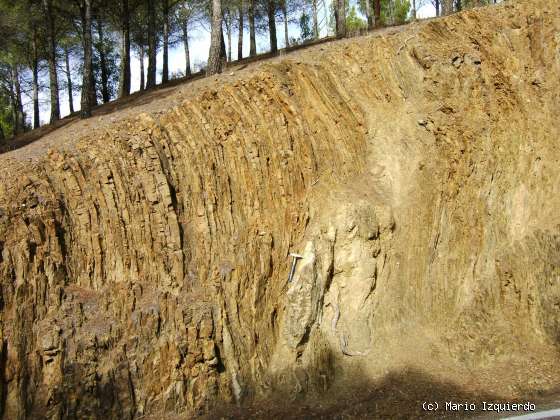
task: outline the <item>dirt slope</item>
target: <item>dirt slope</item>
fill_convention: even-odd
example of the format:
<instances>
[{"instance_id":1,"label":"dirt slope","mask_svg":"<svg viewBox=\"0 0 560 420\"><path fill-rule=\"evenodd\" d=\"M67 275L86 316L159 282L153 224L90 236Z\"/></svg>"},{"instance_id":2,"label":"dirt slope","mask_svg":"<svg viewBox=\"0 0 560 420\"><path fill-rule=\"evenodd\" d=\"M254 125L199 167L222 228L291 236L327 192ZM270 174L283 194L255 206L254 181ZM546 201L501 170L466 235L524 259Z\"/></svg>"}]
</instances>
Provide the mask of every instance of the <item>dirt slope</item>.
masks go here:
<instances>
[{"instance_id":1,"label":"dirt slope","mask_svg":"<svg viewBox=\"0 0 560 420\"><path fill-rule=\"evenodd\" d=\"M516 1L411 26L403 30L338 42L254 66L237 73L184 86L138 116L138 108L81 123L80 131L68 126L25 148L0 156L0 258L1 300L0 405L4 418L171 418L220 409L241 416L328 416L334 413L354 417L420 416L423 399L505 400L543 397L560 386L560 182L559 147L560 1ZM287 283L291 251L302 254L292 283ZM222 405L237 402L241 408L223 409Z\"/></svg>"}]
</instances>

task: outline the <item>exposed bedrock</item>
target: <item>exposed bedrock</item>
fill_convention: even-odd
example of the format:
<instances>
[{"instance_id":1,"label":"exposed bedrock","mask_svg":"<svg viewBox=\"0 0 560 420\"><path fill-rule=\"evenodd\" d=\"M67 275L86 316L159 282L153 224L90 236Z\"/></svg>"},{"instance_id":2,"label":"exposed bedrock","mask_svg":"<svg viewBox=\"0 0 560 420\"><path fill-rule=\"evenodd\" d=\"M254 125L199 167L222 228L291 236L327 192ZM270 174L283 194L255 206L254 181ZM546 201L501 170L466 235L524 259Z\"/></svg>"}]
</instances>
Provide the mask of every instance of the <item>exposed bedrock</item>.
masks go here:
<instances>
[{"instance_id":1,"label":"exposed bedrock","mask_svg":"<svg viewBox=\"0 0 560 420\"><path fill-rule=\"evenodd\" d=\"M451 379L463 366L471 372L536 355L556 354L560 346L560 36L560 11L558 1L517 1L413 25L392 34L368 36L314 48L296 60L288 57L264 64L235 82L223 81L158 116L145 114L76 140L75 147L56 150L32 162L3 159L0 176L1 410L4 418L130 418L161 412L191 414L208 410L221 402L243 402L285 394L292 398L322 392L359 374L373 380L396 368L439 360ZM292 283L288 283L292 252L301 253ZM554 383L539 383L527 386L546 388Z\"/></svg>"}]
</instances>

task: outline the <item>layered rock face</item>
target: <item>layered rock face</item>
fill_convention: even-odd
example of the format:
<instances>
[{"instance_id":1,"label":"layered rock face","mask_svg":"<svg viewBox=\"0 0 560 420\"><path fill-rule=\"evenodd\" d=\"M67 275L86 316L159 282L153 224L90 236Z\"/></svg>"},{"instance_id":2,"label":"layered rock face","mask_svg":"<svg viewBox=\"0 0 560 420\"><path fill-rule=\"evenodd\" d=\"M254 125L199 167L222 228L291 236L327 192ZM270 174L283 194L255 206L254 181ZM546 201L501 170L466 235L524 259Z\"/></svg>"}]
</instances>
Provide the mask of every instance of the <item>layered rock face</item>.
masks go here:
<instances>
[{"instance_id":1,"label":"layered rock face","mask_svg":"<svg viewBox=\"0 0 560 420\"><path fill-rule=\"evenodd\" d=\"M4 418L131 418L158 413L175 413L189 416L212 409L216 404L325 393L336 386L374 379L403 366L425 366L437 359L442 373L458 381L465 370L476 377L500 364L519 363L536 355L553 363L560 346L560 96L560 4L556 1L518 1L412 25L403 30L339 42L266 63L235 81L222 81L159 115L144 114L76 139L74 147L58 148L31 162L3 157L0 176L1 410ZM300 253L292 283L288 281L292 252ZM531 390L553 386L546 381L527 385ZM529 372L521 367L518 374L525 380Z\"/></svg>"}]
</instances>

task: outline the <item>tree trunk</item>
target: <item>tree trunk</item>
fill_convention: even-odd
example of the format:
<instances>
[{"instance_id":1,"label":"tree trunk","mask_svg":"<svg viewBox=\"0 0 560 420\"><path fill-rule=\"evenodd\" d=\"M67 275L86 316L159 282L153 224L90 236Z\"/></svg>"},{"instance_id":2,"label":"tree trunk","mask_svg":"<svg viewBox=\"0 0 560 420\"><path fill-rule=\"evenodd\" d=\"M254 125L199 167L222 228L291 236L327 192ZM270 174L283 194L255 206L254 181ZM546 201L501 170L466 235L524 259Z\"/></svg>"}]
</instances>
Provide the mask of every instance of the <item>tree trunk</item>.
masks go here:
<instances>
[{"instance_id":1,"label":"tree trunk","mask_svg":"<svg viewBox=\"0 0 560 420\"><path fill-rule=\"evenodd\" d=\"M223 31L222 29L221 34L220 52L221 66L222 70L226 65L227 61L226 50L225 41L223 33Z\"/></svg>"},{"instance_id":2,"label":"tree trunk","mask_svg":"<svg viewBox=\"0 0 560 420\"><path fill-rule=\"evenodd\" d=\"M122 5L121 14L121 57L119 81L119 97L124 97L130 95L131 85L130 51L130 31L129 8L128 0L121 0L121 7Z\"/></svg>"},{"instance_id":3,"label":"tree trunk","mask_svg":"<svg viewBox=\"0 0 560 420\"><path fill-rule=\"evenodd\" d=\"M441 1L442 9L442 15L447 16L445 15L450 15L453 11L453 0L443 0Z\"/></svg>"},{"instance_id":4,"label":"tree trunk","mask_svg":"<svg viewBox=\"0 0 560 420\"><path fill-rule=\"evenodd\" d=\"M13 74L13 70L14 69L10 68L10 82L9 86L10 90L9 99L9 103L11 110L13 123L12 132L13 136L17 134L19 130L18 123L18 118L17 103L15 91L15 87Z\"/></svg>"},{"instance_id":5,"label":"tree trunk","mask_svg":"<svg viewBox=\"0 0 560 420\"><path fill-rule=\"evenodd\" d=\"M318 11L317 0L312 0L312 5L313 25L313 34L315 39L319 38L318 21Z\"/></svg>"},{"instance_id":6,"label":"tree trunk","mask_svg":"<svg viewBox=\"0 0 560 420\"><path fill-rule=\"evenodd\" d=\"M334 16L335 32L335 36L337 32L338 22L338 10L336 1L333 1L332 6L332 11Z\"/></svg>"},{"instance_id":7,"label":"tree trunk","mask_svg":"<svg viewBox=\"0 0 560 420\"><path fill-rule=\"evenodd\" d=\"M231 62L232 60L232 36L231 23L227 31L228 41L228 62Z\"/></svg>"},{"instance_id":8,"label":"tree trunk","mask_svg":"<svg viewBox=\"0 0 560 420\"><path fill-rule=\"evenodd\" d=\"M67 80L67 85L68 97L70 115L74 113L73 94L73 85L71 75L69 55L69 51L67 47L64 48L65 62L65 68Z\"/></svg>"},{"instance_id":9,"label":"tree trunk","mask_svg":"<svg viewBox=\"0 0 560 420\"><path fill-rule=\"evenodd\" d=\"M440 15L440 0L435 0L435 2L436 16L439 17Z\"/></svg>"},{"instance_id":10,"label":"tree trunk","mask_svg":"<svg viewBox=\"0 0 560 420\"><path fill-rule=\"evenodd\" d=\"M345 0L336 0L336 6L337 10L336 17L336 35L339 39L346 36L346 15Z\"/></svg>"},{"instance_id":11,"label":"tree trunk","mask_svg":"<svg viewBox=\"0 0 560 420\"><path fill-rule=\"evenodd\" d=\"M232 23L231 16L228 9L227 20L225 17L223 18L226 28L226 32L228 43L227 48L228 46L227 53L227 61L231 63L232 55L232 34L231 27Z\"/></svg>"},{"instance_id":12,"label":"tree trunk","mask_svg":"<svg viewBox=\"0 0 560 420\"><path fill-rule=\"evenodd\" d=\"M91 82L91 87L89 91L90 93L90 102L92 106L97 106L98 104L97 93L97 83L98 83L96 75L94 70L93 63L93 37L92 40L92 61ZM93 16L92 18L92 32L93 30Z\"/></svg>"},{"instance_id":13,"label":"tree trunk","mask_svg":"<svg viewBox=\"0 0 560 420\"><path fill-rule=\"evenodd\" d=\"M81 117L86 118L91 116L92 100L92 92L91 92L93 83L92 60L92 43L91 20L91 0L83 0L81 7L82 22L84 59L82 83L81 104Z\"/></svg>"},{"instance_id":14,"label":"tree trunk","mask_svg":"<svg viewBox=\"0 0 560 420\"><path fill-rule=\"evenodd\" d=\"M11 66L11 74L13 89L13 106L14 128L14 134L18 134L24 131L25 124L24 117L22 100L21 93L21 87L19 79L19 73L16 65Z\"/></svg>"},{"instance_id":15,"label":"tree trunk","mask_svg":"<svg viewBox=\"0 0 560 420\"><path fill-rule=\"evenodd\" d=\"M140 65L140 86L139 90L142 91L145 89L145 77L144 58L145 56L144 45L140 45L140 50L139 55L140 55L139 59Z\"/></svg>"},{"instance_id":16,"label":"tree trunk","mask_svg":"<svg viewBox=\"0 0 560 420\"><path fill-rule=\"evenodd\" d=\"M282 10L284 25L284 27L285 48L289 48L289 40L287 11L287 5L286 1L288 0L283 0L282 3Z\"/></svg>"},{"instance_id":17,"label":"tree trunk","mask_svg":"<svg viewBox=\"0 0 560 420\"><path fill-rule=\"evenodd\" d=\"M240 0L238 10L238 41L237 56L237 60L241 60L243 57L243 35L244 31L243 18L243 0Z\"/></svg>"},{"instance_id":18,"label":"tree trunk","mask_svg":"<svg viewBox=\"0 0 560 420\"><path fill-rule=\"evenodd\" d=\"M367 25L368 30L372 30L374 25L373 17L371 7L371 0L365 0L365 9Z\"/></svg>"},{"instance_id":19,"label":"tree trunk","mask_svg":"<svg viewBox=\"0 0 560 420\"><path fill-rule=\"evenodd\" d=\"M37 39L37 35L35 30L33 30L32 49L32 78L33 112L33 128L35 129L40 127L40 118L39 102L38 69L38 54Z\"/></svg>"},{"instance_id":20,"label":"tree trunk","mask_svg":"<svg viewBox=\"0 0 560 420\"><path fill-rule=\"evenodd\" d=\"M97 21L97 25L99 41L99 57L100 61L101 81L101 91L103 103L106 103L110 101L110 97L108 85L108 76L106 56L104 34L103 29L103 25L102 20L98 19Z\"/></svg>"},{"instance_id":21,"label":"tree trunk","mask_svg":"<svg viewBox=\"0 0 560 420\"><path fill-rule=\"evenodd\" d=\"M47 27L48 41L48 57L49 73L50 95L51 112L50 117L50 122L52 123L60 119L59 90L58 86L56 62L56 37L54 21L52 13L52 7L51 0L43 0L43 4L44 8Z\"/></svg>"},{"instance_id":22,"label":"tree trunk","mask_svg":"<svg viewBox=\"0 0 560 420\"><path fill-rule=\"evenodd\" d=\"M156 53L157 55L156 47L157 49L156 40L156 32L155 9L154 0L147 0L148 10L148 67L147 82L146 87L147 89L155 87L156 83Z\"/></svg>"},{"instance_id":23,"label":"tree trunk","mask_svg":"<svg viewBox=\"0 0 560 420\"><path fill-rule=\"evenodd\" d=\"M267 7L268 21L269 31L270 47L270 51L273 53L277 52L278 47L277 44L277 35L275 17L275 0L267 0Z\"/></svg>"},{"instance_id":24,"label":"tree trunk","mask_svg":"<svg viewBox=\"0 0 560 420\"><path fill-rule=\"evenodd\" d=\"M163 12L163 62L162 83L167 83L169 79L169 55L168 51L169 47L169 5L168 0L162 0Z\"/></svg>"},{"instance_id":25,"label":"tree trunk","mask_svg":"<svg viewBox=\"0 0 560 420\"><path fill-rule=\"evenodd\" d=\"M416 0L412 0L412 16L413 20L416 20L417 18L417 13Z\"/></svg>"},{"instance_id":26,"label":"tree trunk","mask_svg":"<svg viewBox=\"0 0 560 420\"><path fill-rule=\"evenodd\" d=\"M209 52L207 71L207 76L222 72L222 62L221 58L222 52L223 35L222 26L222 13L221 0L212 0L212 10L211 33L211 42Z\"/></svg>"},{"instance_id":27,"label":"tree trunk","mask_svg":"<svg viewBox=\"0 0 560 420\"><path fill-rule=\"evenodd\" d=\"M185 65L185 75L187 76L191 76L190 59L189 45L188 36L188 23L185 23L182 29L183 31L183 40L185 55L186 64Z\"/></svg>"},{"instance_id":28,"label":"tree trunk","mask_svg":"<svg viewBox=\"0 0 560 420\"><path fill-rule=\"evenodd\" d=\"M35 129L40 127L40 118L39 101L38 92L39 94L38 79L38 60L34 59L32 70L32 84L33 106L33 128Z\"/></svg>"},{"instance_id":29,"label":"tree trunk","mask_svg":"<svg viewBox=\"0 0 560 420\"><path fill-rule=\"evenodd\" d=\"M255 23L255 0L249 0L248 15L249 22L250 42L250 57L256 56L256 46Z\"/></svg>"},{"instance_id":30,"label":"tree trunk","mask_svg":"<svg viewBox=\"0 0 560 420\"><path fill-rule=\"evenodd\" d=\"M374 9L375 23L375 27L377 27L377 28L381 26L381 0L374 0Z\"/></svg>"}]
</instances>

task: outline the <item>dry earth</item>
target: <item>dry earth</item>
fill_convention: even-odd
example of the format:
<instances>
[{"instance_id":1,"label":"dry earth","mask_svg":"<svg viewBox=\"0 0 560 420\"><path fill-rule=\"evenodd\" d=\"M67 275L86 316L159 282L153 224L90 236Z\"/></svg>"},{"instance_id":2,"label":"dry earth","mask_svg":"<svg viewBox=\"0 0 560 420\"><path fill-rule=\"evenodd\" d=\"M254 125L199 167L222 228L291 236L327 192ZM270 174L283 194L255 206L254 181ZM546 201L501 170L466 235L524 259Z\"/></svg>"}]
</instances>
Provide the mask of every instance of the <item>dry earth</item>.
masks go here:
<instances>
[{"instance_id":1,"label":"dry earth","mask_svg":"<svg viewBox=\"0 0 560 420\"><path fill-rule=\"evenodd\" d=\"M0 266L1 293L0 409L4 418L187 418L195 415L255 418L407 418L424 416L422 400L548 400L560 388L560 166L559 161L560 1L518 0L359 38L335 42L158 93L154 100L85 121L74 121L29 145L0 156ZM289 284L290 252L302 253L293 281Z\"/></svg>"}]
</instances>

